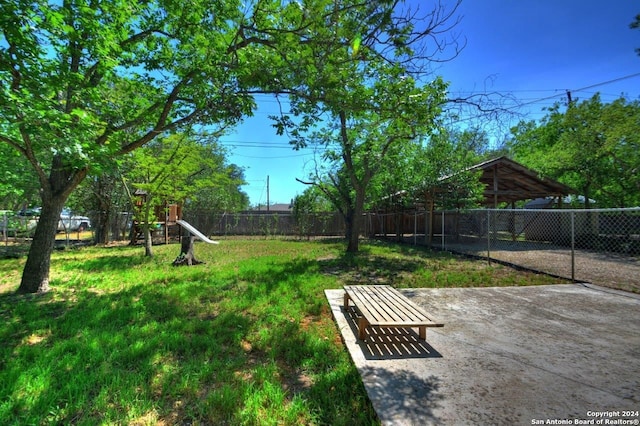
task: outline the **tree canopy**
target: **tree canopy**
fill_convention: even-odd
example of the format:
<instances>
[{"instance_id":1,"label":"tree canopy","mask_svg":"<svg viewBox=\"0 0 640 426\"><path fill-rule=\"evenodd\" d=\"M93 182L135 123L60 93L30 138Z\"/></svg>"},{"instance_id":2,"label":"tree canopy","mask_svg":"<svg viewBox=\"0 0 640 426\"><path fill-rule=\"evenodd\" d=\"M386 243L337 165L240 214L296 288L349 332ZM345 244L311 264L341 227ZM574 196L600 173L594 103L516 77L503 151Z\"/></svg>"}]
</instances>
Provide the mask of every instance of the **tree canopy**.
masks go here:
<instances>
[{"instance_id":1,"label":"tree canopy","mask_svg":"<svg viewBox=\"0 0 640 426\"><path fill-rule=\"evenodd\" d=\"M150 226L155 219L153 207L171 203L183 205L188 201L192 203L201 195L207 195L211 198L215 197L211 192L222 191L232 194L231 186L237 187L242 183L234 168L229 168L226 163L224 150L213 140L209 138L197 139L187 134L174 134L157 138L129 155L125 160L127 172L124 176L131 195L139 190L145 197L134 197L131 204L135 206L135 220L142 230L145 238L145 255L152 256Z\"/></svg>"},{"instance_id":2,"label":"tree canopy","mask_svg":"<svg viewBox=\"0 0 640 426\"><path fill-rule=\"evenodd\" d=\"M449 36L455 7L416 5L399 0L360 1L346 0L308 0L303 2L282 0L195 0L186 5L170 0L94 2L90 0L45 1L10 0L0 3L0 140L20 153L33 170L39 184L42 212L20 283L20 292L46 291L49 286L49 261L59 214L66 200L89 173L107 169L117 159L164 135L188 130L196 124L218 131L235 125L254 108L253 93L272 93L289 96L300 132L291 131L295 144L303 144L323 114L346 149L339 154L345 162L347 176L356 192L365 191L374 169L396 150L396 141L405 141L434 125L445 86L441 80L429 78L430 62L451 46L454 57L458 50L457 39ZM291 118L283 114L276 123L279 131L291 130ZM354 204L361 209L363 195Z\"/></svg>"},{"instance_id":3,"label":"tree canopy","mask_svg":"<svg viewBox=\"0 0 640 426\"><path fill-rule=\"evenodd\" d=\"M438 118L446 98L446 83L431 73L430 65L455 39L448 39L447 31L456 21L452 18L455 8L447 9L439 4L427 10L396 7L401 2L378 2L376 6L376 20L367 20L355 13L350 15L341 32L327 31L325 44L333 46L330 55L306 54L305 73L294 67L283 78L296 83L288 94L292 112L274 117L277 132L289 135L294 147L315 146L322 154L308 184L316 185L342 214L345 220L349 251L357 251L363 211L366 202L381 194L379 190L386 176L402 176L405 171L402 166L409 157L412 145L419 144L439 130Z\"/></svg>"},{"instance_id":4,"label":"tree canopy","mask_svg":"<svg viewBox=\"0 0 640 426\"><path fill-rule=\"evenodd\" d=\"M3 160L0 163L0 174L3 178L0 181L0 209L16 210L22 207L28 207L38 199L38 183L25 158L6 144L0 144L0 156Z\"/></svg>"},{"instance_id":5,"label":"tree canopy","mask_svg":"<svg viewBox=\"0 0 640 426\"><path fill-rule=\"evenodd\" d=\"M622 98L607 104L602 103L598 93L590 99L570 104L563 110L561 104L556 104L540 122L522 122L512 130L513 136L509 146L517 160L539 171L549 177L555 179L576 189L584 196L588 207L591 199L597 202L598 207L631 207L640 205L640 136L637 131L640 121L640 101L629 102Z\"/></svg>"},{"instance_id":6,"label":"tree canopy","mask_svg":"<svg viewBox=\"0 0 640 426\"><path fill-rule=\"evenodd\" d=\"M180 130L196 122L220 128L232 125L251 112L253 101L241 84L239 74L242 50L247 44L240 35L246 12L239 1L193 1L186 9L182 3L162 0L139 3L119 0L97 4L82 0L72 0L60 2L15 0L2 2L0 9L0 140L22 154L34 171L40 186L42 212L25 267L19 292L47 291L49 263L58 216L67 198L90 171L106 167L114 158L128 153L166 132Z\"/></svg>"}]
</instances>

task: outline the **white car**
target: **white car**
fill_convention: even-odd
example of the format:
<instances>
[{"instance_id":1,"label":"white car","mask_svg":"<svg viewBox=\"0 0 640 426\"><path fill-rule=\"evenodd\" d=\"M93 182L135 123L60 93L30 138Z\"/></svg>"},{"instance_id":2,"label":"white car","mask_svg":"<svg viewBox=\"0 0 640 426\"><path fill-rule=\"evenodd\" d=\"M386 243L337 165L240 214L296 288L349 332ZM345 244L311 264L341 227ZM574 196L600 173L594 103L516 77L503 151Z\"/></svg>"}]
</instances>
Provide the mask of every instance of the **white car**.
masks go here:
<instances>
[{"instance_id":1,"label":"white car","mask_svg":"<svg viewBox=\"0 0 640 426\"><path fill-rule=\"evenodd\" d=\"M7 231L8 235L16 235L31 236L36 228L40 214L41 209L37 207L35 208L23 209L15 214L8 211L5 214L7 221ZM72 215L68 209L64 209L61 213L57 228L58 232L69 232L86 230L92 226L90 220L87 216ZM1 222L0 226L5 226Z\"/></svg>"},{"instance_id":2,"label":"white car","mask_svg":"<svg viewBox=\"0 0 640 426\"><path fill-rule=\"evenodd\" d=\"M58 231L61 232L82 231L87 229L91 227L91 223L89 218L85 216L72 215L70 211L66 209L63 209L58 224Z\"/></svg>"}]
</instances>

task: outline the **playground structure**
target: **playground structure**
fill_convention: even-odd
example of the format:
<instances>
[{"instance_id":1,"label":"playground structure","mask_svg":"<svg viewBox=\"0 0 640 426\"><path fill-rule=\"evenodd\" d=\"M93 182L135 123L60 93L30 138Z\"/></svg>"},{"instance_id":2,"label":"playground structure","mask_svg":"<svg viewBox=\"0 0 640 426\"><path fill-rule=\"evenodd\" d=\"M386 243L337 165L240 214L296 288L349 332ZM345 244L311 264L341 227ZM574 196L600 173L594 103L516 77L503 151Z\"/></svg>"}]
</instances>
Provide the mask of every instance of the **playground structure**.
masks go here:
<instances>
[{"instance_id":1,"label":"playground structure","mask_svg":"<svg viewBox=\"0 0 640 426\"><path fill-rule=\"evenodd\" d=\"M177 220L177 223L181 226L186 230L191 233L194 237L199 239L204 242L211 244L219 244L219 242L211 240L190 224L187 222L183 220Z\"/></svg>"},{"instance_id":2,"label":"playground structure","mask_svg":"<svg viewBox=\"0 0 640 426\"><path fill-rule=\"evenodd\" d=\"M181 243L181 248L180 253L173 262L173 266L193 266L204 262L197 260L194 254L194 241L197 239L210 244L218 244L218 242L211 240L196 228L182 219L182 205L175 203L170 203L166 201L161 205L155 205L153 209L153 222L149 223L151 232L151 238L157 241L159 234L167 245L170 239L176 237ZM137 244L141 238L144 242L144 228L135 220L131 229L131 244ZM147 193L143 191L137 190L135 194L137 198L135 202L136 208L141 210L147 201Z\"/></svg>"},{"instance_id":3,"label":"playground structure","mask_svg":"<svg viewBox=\"0 0 640 426\"><path fill-rule=\"evenodd\" d=\"M178 203L171 203L167 200L163 204L155 205L153 209L153 220L150 224L152 236L152 240L158 243L161 239L166 245L171 240L181 241L183 237L192 235L196 238L210 244L217 244L219 243L211 240L192 225L182 219L182 205ZM131 230L131 241L133 245L145 240L143 230L139 223L134 219ZM136 208L141 208L146 201L147 195L145 191L138 190L133 194L137 197L135 202Z\"/></svg>"},{"instance_id":4,"label":"playground structure","mask_svg":"<svg viewBox=\"0 0 640 426\"><path fill-rule=\"evenodd\" d=\"M167 244L171 240L179 240L181 236L181 228L177 221L182 219L182 204L171 202L166 199L163 203L153 206L153 214L150 220L151 237L154 242ZM132 222L130 237L132 244L137 244L144 241L144 235L143 228L137 219ZM147 192L142 190L137 190L134 192L135 200L135 210L141 210L147 201Z\"/></svg>"}]
</instances>

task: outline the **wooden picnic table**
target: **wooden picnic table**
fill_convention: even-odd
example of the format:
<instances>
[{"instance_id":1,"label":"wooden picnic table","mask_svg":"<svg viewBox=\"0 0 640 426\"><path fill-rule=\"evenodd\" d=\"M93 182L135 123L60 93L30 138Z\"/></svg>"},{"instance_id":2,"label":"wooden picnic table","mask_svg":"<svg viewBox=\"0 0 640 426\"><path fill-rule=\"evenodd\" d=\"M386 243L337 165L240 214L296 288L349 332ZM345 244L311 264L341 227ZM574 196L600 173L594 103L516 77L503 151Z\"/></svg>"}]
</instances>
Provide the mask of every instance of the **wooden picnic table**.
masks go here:
<instances>
[{"instance_id":1,"label":"wooden picnic table","mask_svg":"<svg viewBox=\"0 0 640 426\"><path fill-rule=\"evenodd\" d=\"M387 285L349 285L344 287L344 308L348 309L350 300L360 315L358 322L358 336L359 340L365 340L367 327L375 327L418 328L419 337L426 341L426 327L443 327L444 324L433 321L425 311L394 288Z\"/></svg>"}]
</instances>

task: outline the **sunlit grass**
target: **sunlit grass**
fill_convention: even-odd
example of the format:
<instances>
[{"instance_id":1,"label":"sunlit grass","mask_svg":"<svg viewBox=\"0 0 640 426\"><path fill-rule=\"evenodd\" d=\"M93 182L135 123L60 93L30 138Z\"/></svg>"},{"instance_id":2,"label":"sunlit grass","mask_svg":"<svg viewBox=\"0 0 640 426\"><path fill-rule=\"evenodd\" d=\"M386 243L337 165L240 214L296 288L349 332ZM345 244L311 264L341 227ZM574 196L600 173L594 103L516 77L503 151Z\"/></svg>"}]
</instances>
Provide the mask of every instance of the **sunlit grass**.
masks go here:
<instances>
[{"instance_id":1,"label":"sunlit grass","mask_svg":"<svg viewBox=\"0 0 640 426\"><path fill-rule=\"evenodd\" d=\"M334 323L323 290L351 283L389 284L399 287L484 286L547 284L558 281L542 275L528 274L503 267L414 248L373 242L364 244L359 255L345 255L343 243L330 240L311 242L264 240L223 240L219 246L196 244L196 256L207 264L190 267L171 267L180 245L154 246L155 257L145 258L141 247L67 249L53 253L51 268L52 292L37 296L15 296L25 258L0 259L0 424L285 424L377 424L358 373L350 359Z\"/></svg>"}]
</instances>

